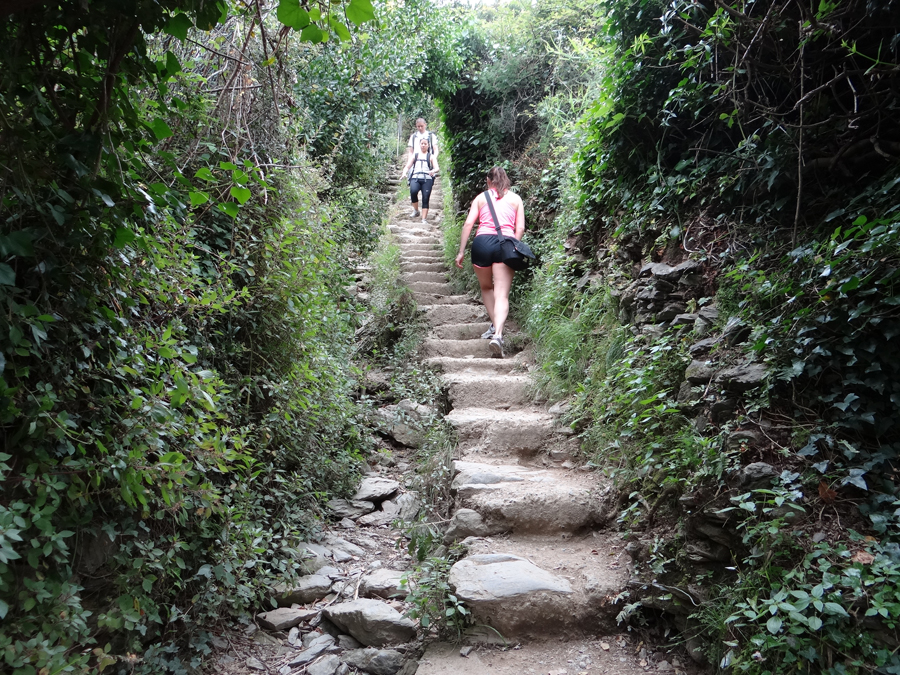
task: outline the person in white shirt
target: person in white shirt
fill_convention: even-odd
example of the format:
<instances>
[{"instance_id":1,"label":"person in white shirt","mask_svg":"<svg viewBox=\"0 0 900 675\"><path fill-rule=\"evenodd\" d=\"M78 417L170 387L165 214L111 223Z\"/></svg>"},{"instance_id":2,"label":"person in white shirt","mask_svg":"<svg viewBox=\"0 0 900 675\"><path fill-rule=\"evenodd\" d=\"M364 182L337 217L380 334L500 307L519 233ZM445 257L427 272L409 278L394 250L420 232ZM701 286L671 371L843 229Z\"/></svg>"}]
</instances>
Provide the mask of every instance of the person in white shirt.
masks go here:
<instances>
[{"instance_id":1,"label":"person in white shirt","mask_svg":"<svg viewBox=\"0 0 900 675\"><path fill-rule=\"evenodd\" d=\"M428 151L437 159L439 152L436 137L434 133L427 130L427 123L425 119L420 117L415 122L416 131L411 134L408 143L408 156L419 150L419 142L424 138L428 140L429 146Z\"/></svg>"}]
</instances>

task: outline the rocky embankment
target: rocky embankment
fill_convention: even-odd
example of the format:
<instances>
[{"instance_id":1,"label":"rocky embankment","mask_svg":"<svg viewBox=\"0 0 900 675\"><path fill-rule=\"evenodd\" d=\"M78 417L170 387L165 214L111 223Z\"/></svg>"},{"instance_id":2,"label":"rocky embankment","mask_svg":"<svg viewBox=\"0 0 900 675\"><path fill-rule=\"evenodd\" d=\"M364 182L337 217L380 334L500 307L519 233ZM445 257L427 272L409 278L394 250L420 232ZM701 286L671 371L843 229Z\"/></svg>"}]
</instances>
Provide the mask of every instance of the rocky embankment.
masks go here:
<instances>
[{"instance_id":1,"label":"rocky embankment","mask_svg":"<svg viewBox=\"0 0 900 675\"><path fill-rule=\"evenodd\" d=\"M245 634L231 637L231 647L218 661L218 672L341 675L356 673L418 675L468 674L531 675L629 674L691 671L678 655L649 648L635 635L619 631L616 620L630 577L630 558L619 534L603 528L615 508L610 487L598 474L579 464L570 430L555 423L563 409L535 404L529 386L530 357L527 352L491 359L487 341L479 339L489 322L481 304L468 295L453 295L441 254L440 209L432 209L433 222L406 219L408 205L395 206L390 230L402 249L403 274L430 328L423 346L423 359L443 375L452 409L446 417L459 434L452 474L453 512L449 522L440 523L446 548L458 543L463 554L451 568L448 585L474 616L473 627L460 644L442 642L407 616L409 584L406 578L413 566L400 525L415 521L423 504L412 490L412 450L423 442L421 420L435 411L405 400L380 410L382 429L398 450L391 459L372 467L352 499L329 502L334 528L317 542L306 542L297 550L308 573L293 584L272 588L272 601L279 607L261 610ZM438 206L442 201L440 184L431 198Z\"/></svg>"}]
</instances>

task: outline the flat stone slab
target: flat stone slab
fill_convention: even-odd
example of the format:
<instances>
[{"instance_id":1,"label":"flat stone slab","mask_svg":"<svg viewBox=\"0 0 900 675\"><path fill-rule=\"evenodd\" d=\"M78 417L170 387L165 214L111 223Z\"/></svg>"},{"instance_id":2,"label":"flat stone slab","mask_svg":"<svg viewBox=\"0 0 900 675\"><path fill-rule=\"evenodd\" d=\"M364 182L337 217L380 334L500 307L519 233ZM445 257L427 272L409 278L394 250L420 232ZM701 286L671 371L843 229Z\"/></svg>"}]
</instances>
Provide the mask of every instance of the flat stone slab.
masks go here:
<instances>
[{"instance_id":1,"label":"flat stone slab","mask_svg":"<svg viewBox=\"0 0 900 675\"><path fill-rule=\"evenodd\" d=\"M481 554L468 557L458 562L450 569L449 582L455 593L463 600L474 604L519 597L528 594L542 592L569 594L573 593L571 585L567 580L540 568L523 558L508 554Z\"/></svg>"},{"instance_id":2,"label":"flat stone slab","mask_svg":"<svg viewBox=\"0 0 900 675\"><path fill-rule=\"evenodd\" d=\"M444 305L420 306L420 310L423 310L430 326L436 326L444 324L454 324L470 322L481 322L487 319L487 315L482 305L466 304L468 305ZM433 288L429 288L427 282L417 282L410 287L417 291L451 294L452 290L449 284L432 284ZM435 288L439 286L444 286L447 288Z\"/></svg>"},{"instance_id":3,"label":"flat stone slab","mask_svg":"<svg viewBox=\"0 0 900 675\"><path fill-rule=\"evenodd\" d=\"M522 372L522 365L514 358L499 358L453 357L444 356L440 357L430 357L425 360L426 364L445 373L494 374L509 374Z\"/></svg>"},{"instance_id":4,"label":"flat stone slab","mask_svg":"<svg viewBox=\"0 0 900 675\"><path fill-rule=\"evenodd\" d=\"M375 510L375 506L373 502L369 501L365 501L338 499L333 499L326 503L326 507L336 518L353 518L370 513Z\"/></svg>"},{"instance_id":5,"label":"flat stone slab","mask_svg":"<svg viewBox=\"0 0 900 675\"><path fill-rule=\"evenodd\" d=\"M492 404L496 407L522 407L530 404L534 398L530 390L530 378L525 375L496 375L488 373L448 373L443 377L448 384L448 394L454 408L478 407L482 408Z\"/></svg>"},{"instance_id":6,"label":"flat stone slab","mask_svg":"<svg viewBox=\"0 0 900 675\"><path fill-rule=\"evenodd\" d=\"M326 618L364 645L368 646L381 647L408 642L416 636L416 628L411 619L403 616L389 605L380 600L370 599L359 599L332 606L323 610Z\"/></svg>"},{"instance_id":7,"label":"flat stone slab","mask_svg":"<svg viewBox=\"0 0 900 675\"><path fill-rule=\"evenodd\" d=\"M465 323L447 324L436 326L432 329L432 336L441 339L466 340L473 339L481 339L480 336L489 328L489 322L463 322ZM471 297L468 301L471 302Z\"/></svg>"},{"instance_id":8,"label":"flat stone slab","mask_svg":"<svg viewBox=\"0 0 900 675\"><path fill-rule=\"evenodd\" d=\"M407 283L414 282L422 282L447 283L447 273L440 271L416 271L414 272L408 272L401 275L401 280Z\"/></svg>"},{"instance_id":9,"label":"flat stone slab","mask_svg":"<svg viewBox=\"0 0 900 675\"><path fill-rule=\"evenodd\" d=\"M553 417L547 413L521 410L500 410L473 407L454 409L445 418L457 431L460 447L483 446L499 452L511 452L526 456L532 455L545 447L555 436L553 425ZM509 360L505 359L496 361L505 362Z\"/></svg>"},{"instance_id":10,"label":"flat stone slab","mask_svg":"<svg viewBox=\"0 0 900 675\"><path fill-rule=\"evenodd\" d=\"M324 575L315 574L301 577L295 582L289 585L284 584L277 586L273 589L273 596L279 607L289 607L293 604L307 604L323 598L330 592L332 581L329 577Z\"/></svg>"},{"instance_id":11,"label":"flat stone slab","mask_svg":"<svg viewBox=\"0 0 900 675\"><path fill-rule=\"evenodd\" d=\"M319 613L318 610L292 609L287 607L283 607L258 614L257 619L262 627L267 630L274 631L285 631L313 618Z\"/></svg>"},{"instance_id":12,"label":"flat stone slab","mask_svg":"<svg viewBox=\"0 0 900 675\"><path fill-rule=\"evenodd\" d=\"M583 473L558 469L531 469L519 466L486 464L458 461L453 463L457 473L451 485L459 497L460 506L477 511L492 530L542 533L572 532L601 522L603 515L602 501L603 489L596 479Z\"/></svg>"},{"instance_id":13,"label":"flat stone slab","mask_svg":"<svg viewBox=\"0 0 900 675\"><path fill-rule=\"evenodd\" d=\"M448 304L450 305L465 304L470 303L471 299L468 295L438 295L431 293L424 293L418 292L413 294L418 306L427 305Z\"/></svg>"},{"instance_id":14,"label":"flat stone slab","mask_svg":"<svg viewBox=\"0 0 900 675\"><path fill-rule=\"evenodd\" d=\"M477 339L454 340L446 339L424 339L422 349L424 356L429 357L447 357L462 358L467 357L492 358L492 353L489 346L489 341Z\"/></svg>"},{"instance_id":15,"label":"flat stone slab","mask_svg":"<svg viewBox=\"0 0 900 675\"><path fill-rule=\"evenodd\" d=\"M394 480L378 477L367 477L362 480L356 494L351 498L355 501L361 501L380 502L389 497L399 490L400 484Z\"/></svg>"},{"instance_id":16,"label":"flat stone slab","mask_svg":"<svg viewBox=\"0 0 900 675\"><path fill-rule=\"evenodd\" d=\"M453 290L451 285L447 283L427 282L422 281L420 282L410 282L408 285L411 291L435 294L444 294L448 295L452 294Z\"/></svg>"}]
</instances>

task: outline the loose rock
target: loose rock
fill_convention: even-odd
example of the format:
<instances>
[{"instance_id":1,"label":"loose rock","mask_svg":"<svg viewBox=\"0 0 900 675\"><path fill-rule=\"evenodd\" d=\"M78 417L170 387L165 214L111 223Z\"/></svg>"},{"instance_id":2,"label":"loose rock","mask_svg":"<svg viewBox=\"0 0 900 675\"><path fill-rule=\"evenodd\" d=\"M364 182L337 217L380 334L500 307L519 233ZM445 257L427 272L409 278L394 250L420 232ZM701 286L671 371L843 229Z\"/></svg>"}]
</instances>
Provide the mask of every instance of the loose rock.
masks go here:
<instances>
[{"instance_id":1,"label":"loose rock","mask_svg":"<svg viewBox=\"0 0 900 675\"><path fill-rule=\"evenodd\" d=\"M401 571L388 569L378 569L362 578L360 588L361 594L366 597L379 597L387 599L394 597L406 597L409 589L401 587L402 578L405 573Z\"/></svg>"},{"instance_id":2,"label":"loose rock","mask_svg":"<svg viewBox=\"0 0 900 675\"><path fill-rule=\"evenodd\" d=\"M306 604L321 599L327 595L332 585L331 579L323 575L316 574L302 577L291 585L279 585L274 588L274 598L280 607L289 607L293 604Z\"/></svg>"},{"instance_id":3,"label":"loose rock","mask_svg":"<svg viewBox=\"0 0 900 675\"><path fill-rule=\"evenodd\" d=\"M375 504L369 501L334 499L326 503L326 507L336 518L355 518L370 513L375 510Z\"/></svg>"},{"instance_id":4,"label":"loose rock","mask_svg":"<svg viewBox=\"0 0 900 675\"><path fill-rule=\"evenodd\" d=\"M371 476L363 479L357 492L352 499L356 501L365 501L380 502L388 498L399 490L400 484L396 481L384 478Z\"/></svg>"},{"instance_id":5,"label":"loose rock","mask_svg":"<svg viewBox=\"0 0 900 675\"><path fill-rule=\"evenodd\" d=\"M413 622L382 601L370 599L360 599L336 605L325 610L326 617L345 632L351 635L365 645L379 647L407 642L415 637L416 630Z\"/></svg>"},{"instance_id":6,"label":"loose rock","mask_svg":"<svg viewBox=\"0 0 900 675\"><path fill-rule=\"evenodd\" d=\"M394 675L402 668L403 655L394 650L382 650L369 648L349 651L343 655L343 659L346 664L373 675Z\"/></svg>"},{"instance_id":7,"label":"loose rock","mask_svg":"<svg viewBox=\"0 0 900 675\"><path fill-rule=\"evenodd\" d=\"M309 665L307 668L307 675L335 675L336 672L341 665L341 660L339 656L335 655L327 655L314 663Z\"/></svg>"},{"instance_id":8,"label":"loose rock","mask_svg":"<svg viewBox=\"0 0 900 675\"><path fill-rule=\"evenodd\" d=\"M271 631L282 631L290 629L315 616L318 612L314 610L292 609L288 607L280 608L258 614L257 619L262 627Z\"/></svg>"}]
</instances>

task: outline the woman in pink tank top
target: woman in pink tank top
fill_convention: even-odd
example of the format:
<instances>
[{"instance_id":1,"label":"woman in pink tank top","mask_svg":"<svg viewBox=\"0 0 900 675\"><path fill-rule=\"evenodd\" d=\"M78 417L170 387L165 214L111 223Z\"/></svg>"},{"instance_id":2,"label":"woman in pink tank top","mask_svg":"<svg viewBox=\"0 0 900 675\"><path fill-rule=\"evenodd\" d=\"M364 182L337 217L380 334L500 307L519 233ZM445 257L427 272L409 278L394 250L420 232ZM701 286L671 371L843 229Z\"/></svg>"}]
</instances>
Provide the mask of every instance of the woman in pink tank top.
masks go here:
<instances>
[{"instance_id":1,"label":"woman in pink tank top","mask_svg":"<svg viewBox=\"0 0 900 675\"><path fill-rule=\"evenodd\" d=\"M485 194L481 193L473 202L462 230L459 251L455 264L461 269L467 243L473 226L478 222L478 228L472 244L472 263L481 288L482 299L492 324L482 337L491 340L490 349L496 356L504 357L503 331L509 310L509 296L514 270L503 262L500 239ZM511 183L504 169L495 166L487 173L487 187L496 212L501 233L505 236L521 239L524 233L525 225L524 207L521 198L510 190Z\"/></svg>"}]
</instances>

